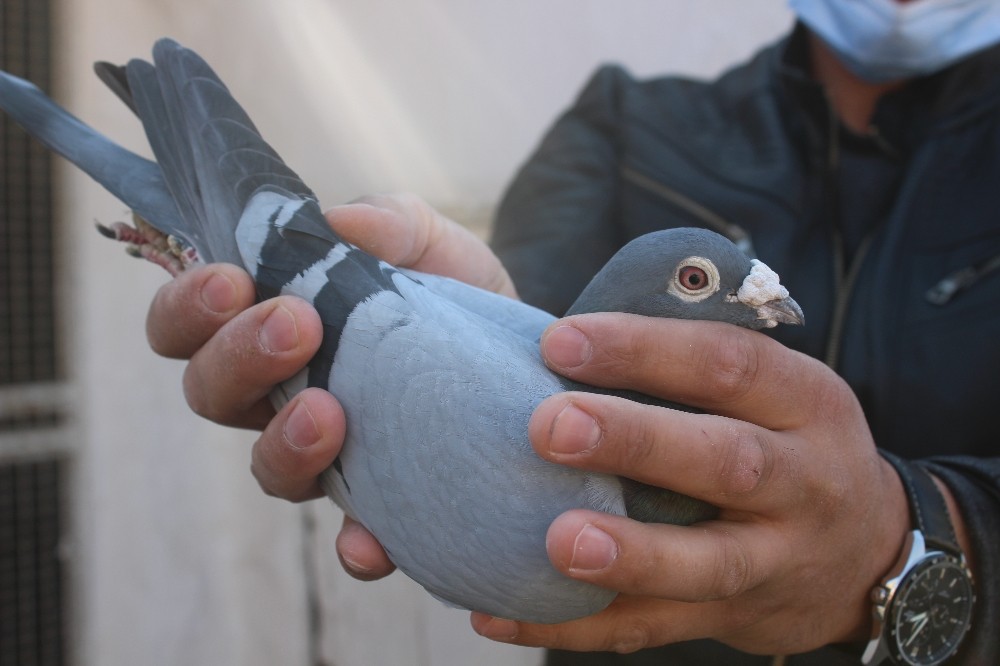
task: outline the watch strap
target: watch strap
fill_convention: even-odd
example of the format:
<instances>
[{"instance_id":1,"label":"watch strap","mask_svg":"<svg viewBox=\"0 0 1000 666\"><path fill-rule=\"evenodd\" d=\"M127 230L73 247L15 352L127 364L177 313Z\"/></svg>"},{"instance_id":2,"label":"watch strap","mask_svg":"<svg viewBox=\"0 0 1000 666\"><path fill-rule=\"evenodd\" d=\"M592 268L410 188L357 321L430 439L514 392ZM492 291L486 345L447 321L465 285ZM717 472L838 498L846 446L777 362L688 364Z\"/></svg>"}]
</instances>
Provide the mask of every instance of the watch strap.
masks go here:
<instances>
[{"instance_id":1,"label":"watch strap","mask_svg":"<svg viewBox=\"0 0 1000 666\"><path fill-rule=\"evenodd\" d=\"M907 494L912 522L923 534L928 545L954 553L961 553L944 497L929 473L916 462L906 460L881 449L880 454L893 466L899 476Z\"/></svg>"}]
</instances>

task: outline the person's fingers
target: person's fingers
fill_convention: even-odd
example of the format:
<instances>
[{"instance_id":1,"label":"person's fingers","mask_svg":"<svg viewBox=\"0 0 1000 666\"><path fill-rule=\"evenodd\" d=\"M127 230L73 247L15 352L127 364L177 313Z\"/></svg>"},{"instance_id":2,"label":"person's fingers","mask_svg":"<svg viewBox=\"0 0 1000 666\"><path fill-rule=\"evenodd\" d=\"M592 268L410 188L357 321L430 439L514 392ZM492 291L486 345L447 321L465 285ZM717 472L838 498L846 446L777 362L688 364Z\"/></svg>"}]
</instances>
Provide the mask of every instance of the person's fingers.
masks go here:
<instances>
[{"instance_id":1,"label":"person's fingers","mask_svg":"<svg viewBox=\"0 0 1000 666\"><path fill-rule=\"evenodd\" d=\"M762 334L723 323L650 318L616 313L601 313L570 317L555 323L544 332L541 341L544 359L555 371L577 381L612 388L627 388L715 413L745 420L776 431L799 427L813 418L816 406L837 399L839 405L851 394L826 376L834 374L818 361L787 348Z\"/></svg>"},{"instance_id":2,"label":"person's fingers","mask_svg":"<svg viewBox=\"0 0 1000 666\"><path fill-rule=\"evenodd\" d=\"M545 459L564 465L620 475L701 499L722 508L738 505L739 509L765 512L788 501L789 495L801 493L798 469L783 450L781 436L751 424L724 417L683 412L667 408L640 404L623 398L583 392L570 392L550 396L537 407L529 423L529 438L537 453Z\"/></svg>"},{"instance_id":3,"label":"person's fingers","mask_svg":"<svg viewBox=\"0 0 1000 666\"><path fill-rule=\"evenodd\" d=\"M471 614L471 626L480 635L496 641L532 647L563 649L586 652L604 651L630 653L645 648L670 643L707 637L714 628L727 617L712 604L692 604L621 594L603 612L577 620L558 624L535 624L499 618L476 612Z\"/></svg>"},{"instance_id":4,"label":"person's fingers","mask_svg":"<svg viewBox=\"0 0 1000 666\"><path fill-rule=\"evenodd\" d=\"M770 577L777 561L773 544L779 541L759 525L750 527L734 522L708 522L694 528L642 523L618 516L583 510L573 510L560 515L549 528L546 543L550 558L556 568L569 576L628 594L637 594L692 603L731 599L759 585Z\"/></svg>"},{"instance_id":5,"label":"person's fingers","mask_svg":"<svg viewBox=\"0 0 1000 666\"><path fill-rule=\"evenodd\" d=\"M266 494L290 501L297 502L323 497L324 492L319 483L319 475L332 464L341 450L346 427L345 414L336 399L324 389L310 388L300 393L273 418L254 445L252 451L251 471ZM346 516L336 542L338 556L346 571L354 577L363 580L374 580L389 575L395 568L376 539L359 523Z\"/></svg>"},{"instance_id":6,"label":"person's fingers","mask_svg":"<svg viewBox=\"0 0 1000 666\"><path fill-rule=\"evenodd\" d=\"M336 541L336 547L339 559L345 571L355 578L366 581L376 580L384 577L395 571L395 566L389 559L385 551L373 535L358 522L345 515L343 525Z\"/></svg>"},{"instance_id":7,"label":"person's fingers","mask_svg":"<svg viewBox=\"0 0 1000 666\"><path fill-rule=\"evenodd\" d=\"M228 321L255 302L255 288L249 275L238 267L228 264L212 264L186 270L160 288L154 298L147 315L146 328L148 341L155 352L169 358L189 358Z\"/></svg>"},{"instance_id":8,"label":"person's fingers","mask_svg":"<svg viewBox=\"0 0 1000 666\"><path fill-rule=\"evenodd\" d=\"M227 323L195 352L184 372L184 390L188 403L196 413L220 424L263 428L274 414L264 398L275 385L292 377L307 364L319 347L323 332L322 324L316 311L307 302L295 297L284 296L267 300L246 310Z\"/></svg>"},{"instance_id":9,"label":"person's fingers","mask_svg":"<svg viewBox=\"0 0 1000 666\"><path fill-rule=\"evenodd\" d=\"M484 242L467 229L443 216L419 197L403 193L366 196L352 203L330 209L326 214L330 226L347 241L391 264L453 278L480 288L516 298L516 292L509 276L498 259Z\"/></svg>"},{"instance_id":10,"label":"person's fingers","mask_svg":"<svg viewBox=\"0 0 1000 666\"><path fill-rule=\"evenodd\" d=\"M789 541L776 521L717 521L690 527L644 524L595 512L578 510L564 513L554 521L547 535L547 548L553 565L568 576L622 592L606 610L592 616L554 625L533 624L473 614L472 623L478 633L494 640L536 647L627 652L654 645L711 637L740 649L765 653L802 652L830 642L854 641L867 633L867 626L856 622L870 607L867 595L855 593L858 586L869 591L877 578L855 562L843 562L840 570L834 571L824 549L808 536ZM816 614L816 621L802 626L795 621L808 613ZM802 584L823 591L820 596L801 594ZM789 552L799 552L803 561L790 567Z\"/></svg>"},{"instance_id":11,"label":"person's fingers","mask_svg":"<svg viewBox=\"0 0 1000 666\"><path fill-rule=\"evenodd\" d=\"M345 417L342 409L334 397L325 390L310 388L300 393L272 419L253 446L252 453L251 471L261 487L267 494L295 502L321 497L323 493L318 481L319 474L331 465L339 454L345 434Z\"/></svg>"},{"instance_id":12,"label":"person's fingers","mask_svg":"<svg viewBox=\"0 0 1000 666\"><path fill-rule=\"evenodd\" d=\"M601 614L551 627L476 616L473 627L488 637L516 644L584 650L623 650L708 636L747 651L802 652L828 643L859 640L870 632L869 591L895 558L908 522L905 496L891 468L878 455L861 409L846 383L822 364L785 348L763 335L723 324L654 319L615 314L569 317L548 328L541 344L547 363L565 376L594 385L630 389L709 411L700 414L633 402L621 397L572 392L549 397L537 407L529 426L532 445L542 458L562 464L630 477L706 500L722 509L717 519L682 527L643 523L582 509L562 514L550 525L546 546L553 565L566 575L623 593ZM864 551L871 555L860 561L849 554ZM821 592L802 596L803 585Z\"/></svg>"}]
</instances>

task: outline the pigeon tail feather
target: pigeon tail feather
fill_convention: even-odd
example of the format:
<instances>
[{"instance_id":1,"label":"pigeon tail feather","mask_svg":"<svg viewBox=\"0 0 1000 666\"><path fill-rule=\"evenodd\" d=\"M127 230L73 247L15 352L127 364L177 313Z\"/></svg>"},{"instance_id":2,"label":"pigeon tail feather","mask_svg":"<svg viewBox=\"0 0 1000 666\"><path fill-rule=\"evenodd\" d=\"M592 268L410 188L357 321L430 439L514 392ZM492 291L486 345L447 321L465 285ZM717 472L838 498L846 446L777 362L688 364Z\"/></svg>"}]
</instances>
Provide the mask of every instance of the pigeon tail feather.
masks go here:
<instances>
[{"instance_id":1,"label":"pigeon tail feather","mask_svg":"<svg viewBox=\"0 0 1000 666\"><path fill-rule=\"evenodd\" d=\"M126 66L128 89L155 156L166 174L167 185L189 223L183 228L166 231L182 237L195 246L201 260L239 262L242 257L236 242L234 231L251 199L263 189L275 189L287 194L289 199L316 199L313 193L266 142L246 113L208 64L195 53L168 39L161 39L153 48L153 64L135 59ZM332 243L341 241L324 223L317 226L316 233ZM119 96L123 87L119 84L112 87Z\"/></svg>"},{"instance_id":2,"label":"pigeon tail feather","mask_svg":"<svg viewBox=\"0 0 1000 666\"><path fill-rule=\"evenodd\" d=\"M133 210L136 214L163 231L184 227L183 217L165 186L164 174L159 165L126 149L103 136L51 100L34 84L4 72L0 72L0 107L45 146L75 164Z\"/></svg>"}]
</instances>

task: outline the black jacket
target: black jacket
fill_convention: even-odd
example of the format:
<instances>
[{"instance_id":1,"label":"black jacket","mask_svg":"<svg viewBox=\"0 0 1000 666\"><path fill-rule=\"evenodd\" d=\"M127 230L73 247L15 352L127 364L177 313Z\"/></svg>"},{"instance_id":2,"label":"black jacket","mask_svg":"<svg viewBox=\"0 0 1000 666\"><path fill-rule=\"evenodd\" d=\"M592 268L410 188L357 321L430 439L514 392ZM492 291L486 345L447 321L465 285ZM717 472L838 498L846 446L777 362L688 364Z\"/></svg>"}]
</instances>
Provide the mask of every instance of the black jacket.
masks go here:
<instances>
[{"instance_id":1,"label":"black jacket","mask_svg":"<svg viewBox=\"0 0 1000 666\"><path fill-rule=\"evenodd\" d=\"M525 300L560 315L599 268L624 242L654 229L702 225L727 235L775 269L807 315L805 327L778 327L773 335L786 345L826 361L846 379L859 397L878 445L905 457L924 460L953 490L970 527L979 571L977 618L964 663L1000 664L996 627L1000 621L1000 47L985 51L943 72L917 81L879 103L873 137L852 136L833 116L821 89L808 77L804 30L798 28L792 36L710 83L673 77L638 82L617 66L601 68L514 180L499 210L493 244ZM667 660L665 651L656 663L768 663L729 655L690 661ZM842 663L831 651L789 663ZM590 662L578 656L568 663L644 663L637 657Z\"/></svg>"}]
</instances>

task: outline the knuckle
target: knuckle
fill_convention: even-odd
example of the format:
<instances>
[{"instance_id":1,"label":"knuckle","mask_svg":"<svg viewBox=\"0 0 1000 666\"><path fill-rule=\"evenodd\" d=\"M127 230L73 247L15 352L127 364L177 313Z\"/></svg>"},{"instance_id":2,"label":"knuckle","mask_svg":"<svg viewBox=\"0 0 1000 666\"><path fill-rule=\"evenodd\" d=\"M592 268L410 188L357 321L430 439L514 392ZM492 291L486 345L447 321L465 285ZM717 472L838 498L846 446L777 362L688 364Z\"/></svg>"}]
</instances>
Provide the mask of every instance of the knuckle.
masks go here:
<instances>
[{"instance_id":1,"label":"knuckle","mask_svg":"<svg viewBox=\"0 0 1000 666\"><path fill-rule=\"evenodd\" d=\"M752 569L748 552L741 542L730 534L725 532L718 535L718 547L714 549L717 554L714 570L716 574L710 588L713 600L726 600L731 599L742 593L750 587L752 582Z\"/></svg>"},{"instance_id":2,"label":"knuckle","mask_svg":"<svg viewBox=\"0 0 1000 666\"><path fill-rule=\"evenodd\" d=\"M717 477L719 481L719 493L728 498L753 496L764 486L770 477L775 465L772 445L762 432L755 428L740 427L734 423L723 443L721 455L717 457L719 468Z\"/></svg>"},{"instance_id":3,"label":"knuckle","mask_svg":"<svg viewBox=\"0 0 1000 666\"><path fill-rule=\"evenodd\" d=\"M618 459L619 467L623 470L644 470L656 457L657 447L657 430L653 427L650 419L643 417L652 408L628 405L627 414L620 426L622 430L622 446L615 447L615 452Z\"/></svg>"},{"instance_id":4,"label":"knuckle","mask_svg":"<svg viewBox=\"0 0 1000 666\"><path fill-rule=\"evenodd\" d=\"M272 449L268 444L266 437L262 436L254 445L251 454L251 473L266 496L291 500L288 491L283 487L284 476L280 468L276 469L274 463Z\"/></svg>"},{"instance_id":5,"label":"knuckle","mask_svg":"<svg viewBox=\"0 0 1000 666\"><path fill-rule=\"evenodd\" d=\"M760 361L757 349L750 335L743 331L732 331L727 329L717 329L711 343L705 346L706 354L702 357L701 370L710 391L722 402L734 402L746 396L756 384L759 374Z\"/></svg>"},{"instance_id":6,"label":"knuckle","mask_svg":"<svg viewBox=\"0 0 1000 666\"><path fill-rule=\"evenodd\" d=\"M199 416L211 420L216 411L211 398L212 392L204 390L205 386L196 366L190 362L184 370L182 382L185 399L190 409Z\"/></svg>"},{"instance_id":7,"label":"knuckle","mask_svg":"<svg viewBox=\"0 0 1000 666\"><path fill-rule=\"evenodd\" d=\"M809 387L815 403L821 407L823 417L831 422L842 420L844 414L862 414L860 405L856 396L843 379L835 375L828 374Z\"/></svg>"},{"instance_id":8,"label":"knuckle","mask_svg":"<svg viewBox=\"0 0 1000 666\"><path fill-rule=\"evenodd\" d=\"M653 633L653 629L649 622L642 618L634 618L624 625L619 625L611 639L610 650L619 654L629 654L642 649L650 645Z\"/></svg>"},{"instance_id":9,"label":"knuckle","mask_svg":"<svg viewBox=\"0 0 1000 666\"><path fill-rule=\"evenodd\" d=\"M236 404L232 398L225 400L228 391L219 390L219 385L208 380L197 362L192 361L188 363L183 374L182 385L185 399L190 409L197 415L208 420L225 425L232 423L242 410L242 405Z\"/></svg>"},{"instance_id":10,"label":"knuckle","mask_svg":"<svg viewBox=\"0 0 1000 666\"><path fill-rule=\"evenodd\" d=\"M632 336L597 339L592 346L594 353L591 359L587 364L587 372L595 377L604 377L603 384L609 381L615 384L627 384L635 374L637 369L644 367L643 363L648 359L648 351L642 341Z\"/></svg>"},{"instance_id":11,"label":"knuckle","mask_svg":"<svg viewBox=\"0 0 1000 666\"><path fill-rule=\"evenodd\" d=\"M849 496L855 490L852 476L849 472L847 466L834 464L827 467L824 474L818 475L810 475L811 479L801 488L801 493L808 498L812 520L813 528L819 532L823 532L840 523L839 518L854 505Z\"/></svg>"},{"instance_id":12,"label":"knuckle","mask_svg":"<svg viewBox=\"0 0 1000 666\"><path fill-rule=\"evenodd\" d=\"M489 292L516 297L516 291L509 275L502 265L498 261L491 271L482 282L482 288Z\"/></svg>"},{"instance_id":13,"label":"knuckle","mask_svg":"<svg viewBox=\"0 0 1000 666\"><path fill-rule=\"evenodd\" d=\"M146 337L151 348L156 354L169 358L173 358L183 355L182 345L177 339L177 322L184 321L184 317L178 317L178 311L176 305L178 298L177 294L179 286L176 281L172 281L159 288L152 301L146 317Z\"/></svg>"},{"instance_id":14,"label":"knuckle","mask_svg":"<svg viewBox=\"0 0 1000 666\"><path fill-rule=\"evenodd\" d=\"M268 496L277 498L279 495L270 486L265 479L265 475L259 470L256 464L251 464L251 472L263 493Z\"/></svg>"}]
</instances>

